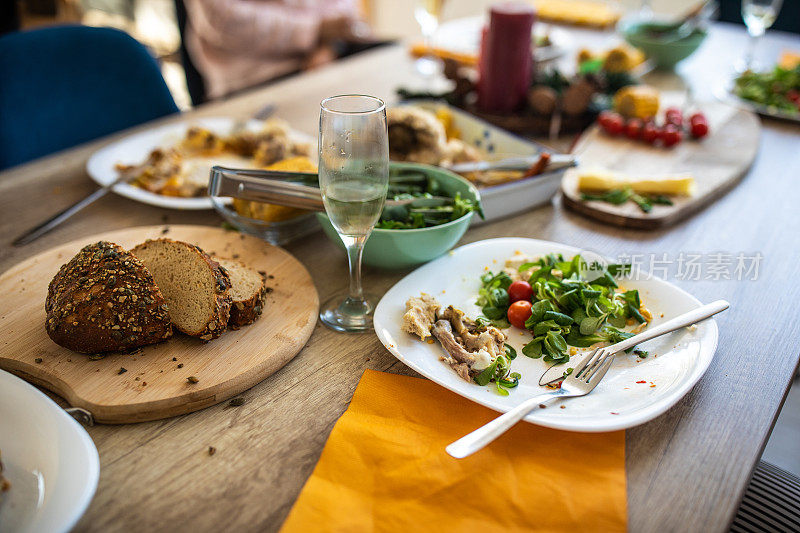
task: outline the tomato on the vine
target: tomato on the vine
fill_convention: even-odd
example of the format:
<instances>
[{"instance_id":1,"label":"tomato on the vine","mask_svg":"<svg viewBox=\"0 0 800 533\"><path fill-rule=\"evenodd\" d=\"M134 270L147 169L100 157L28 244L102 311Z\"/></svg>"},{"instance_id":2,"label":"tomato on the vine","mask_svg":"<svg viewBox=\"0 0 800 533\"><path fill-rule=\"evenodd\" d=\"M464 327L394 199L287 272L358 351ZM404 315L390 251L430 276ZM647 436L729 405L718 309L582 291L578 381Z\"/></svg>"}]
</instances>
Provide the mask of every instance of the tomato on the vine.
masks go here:
<instances>
[{"instance_id":1,"label":"tomato on the vine","mask_svg":"<svg viewBox=\"0 0 800 533\"><path fill-rule=\"evenodd\" d=\"M683 138L682 132L673 124L667 124L662 130L661 135L661 139L665 147L670 147L679 144Z\"/></svg>"},{"instance_id":2,"label":"tomato on the vine","mask_svg":"<svg viewBox=\"0 0 800 533\"><path fill-rule=\"evenodd\" d=\"M521 329L525 329L525 322L532 314L531 307L532 305L530 301L520 300L511 304L508 310L507 315L509 322L516 327Z\"/></svg>"},{"instance_id":3,"label":"tomato on the vine","mask_svg":"<svg viewBox=\"0 0 800 533\"><path fill-rule=\"evenodd\" d=\"M704 137L709 134L709 129L707 119L702 113L698 112L693 114L690 118L690 134L695 138L700 138Z\"/></svg>"},{"instance_id":4,"label":"tomato on the vine","mask_svg":"<svg viewBox=\"0 0 800 533\"><path fill-rule=\"evenodd\" d=\"M643 128L643 123L641 119L633 118L628 121L625 127L625 133L628 138L635 140L640 138Z\"/></svg>"},{"instance_id":5,"label":"tomato on the vine","mask_svg":"<svg viewBox=\"0 0 800 533\"><path fill-rule=\"evenodd\" d=\"M666 124L671 124L677 127L681 127L683 123L683 116L682 112L680 108L674 107L669 107L665 112L665 120Z\"/></svg>"},{"instance_id":6,"label":"tomato on the vine","mask_svg":"<svg viewBox=\"0 0 800 533\"><path fill-rule=\"evenodd\" d=\"M625 125L623 117L618 113L609 111L605 111L600 114L598 122L608 135L617 136L623 132Z\"/></svg>"},{"instance_id":7,"label":"tomato on the vine","mask_svg":"<svg viewBox=\"0 0 800 533\"><path fill-rule=\"evenodd\" d=\"M655 144L659 137L659 131L657 126L653 122L649 122L644 125L641 136L642 140L650 144Z\"/></svg>"}]
</instances>

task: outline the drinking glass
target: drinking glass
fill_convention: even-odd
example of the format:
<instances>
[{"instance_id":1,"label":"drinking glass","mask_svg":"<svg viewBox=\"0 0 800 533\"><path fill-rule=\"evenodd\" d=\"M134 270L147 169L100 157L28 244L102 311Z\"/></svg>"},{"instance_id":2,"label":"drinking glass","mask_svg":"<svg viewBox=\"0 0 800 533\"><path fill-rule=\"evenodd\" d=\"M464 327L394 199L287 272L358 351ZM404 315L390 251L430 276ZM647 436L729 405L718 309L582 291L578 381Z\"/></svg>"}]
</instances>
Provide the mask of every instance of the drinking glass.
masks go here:
<instances>
[{"instance_id":1,"label":"drinking glass","mask_svg":"<svg viewBox=\"0 0 800 533\"><path fill-rule=\"evenodd\" d=\"M415 65L419 73L427 77L433 76L438 71L438 63L432 54L433 38L438 28L442 11L444 0L417 0L414 15L421 28L423 35L426 53L416 61Z\"/></svg>"},{"instance_id":2,"label":"drinking glass","mask_svg":"<svg viewBox=\"0 0 800 533\"><path fill-rule=\"evenodd\" d=\"M765 32L775 21L782 6L782 0L742 0L742 16L750 37L744 61L739 70L753 70L754 66L754 56L757 43L759 39Z\"/></svg>"},{"instance_id":3,"label":"drinking glass","mask_svg":"<svg viewBox=\"0 0 800 533\"><path fill-rule=\"evenodd\" d=\"M319 145L319 184L326 212L347 250L350 273L349 292L345 295L337 295L323 305L320 315L322 322L338 331L359 332L371 329L374 303L364 296L361 281L361 260L364 244L379 218L384 206L388 189L389 163L388 133L385 104L380 98L363 95L342 95L328 98L321 102Z\"/></svg>"}]
</instances>

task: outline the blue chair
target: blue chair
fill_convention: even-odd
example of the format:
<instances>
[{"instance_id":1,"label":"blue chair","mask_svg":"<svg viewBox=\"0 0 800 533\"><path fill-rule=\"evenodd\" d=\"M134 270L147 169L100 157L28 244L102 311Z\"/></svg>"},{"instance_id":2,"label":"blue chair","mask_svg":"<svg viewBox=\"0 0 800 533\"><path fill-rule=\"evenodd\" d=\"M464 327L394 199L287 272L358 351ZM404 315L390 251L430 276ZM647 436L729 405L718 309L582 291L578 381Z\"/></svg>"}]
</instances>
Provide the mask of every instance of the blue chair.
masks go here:
<instances>
[{"instance_id":1,"label":"blue chair","mask_svg":"<svg viewBox=\"0 0 800 533\"><path fill-rule=\"evenodd\" d=\"M179 111L162 77L157 63L143 45L125 33L114 29L77 26L63 26L13 33L0 37L0 170L122 130Z\"/></svg>"}]
</instances>

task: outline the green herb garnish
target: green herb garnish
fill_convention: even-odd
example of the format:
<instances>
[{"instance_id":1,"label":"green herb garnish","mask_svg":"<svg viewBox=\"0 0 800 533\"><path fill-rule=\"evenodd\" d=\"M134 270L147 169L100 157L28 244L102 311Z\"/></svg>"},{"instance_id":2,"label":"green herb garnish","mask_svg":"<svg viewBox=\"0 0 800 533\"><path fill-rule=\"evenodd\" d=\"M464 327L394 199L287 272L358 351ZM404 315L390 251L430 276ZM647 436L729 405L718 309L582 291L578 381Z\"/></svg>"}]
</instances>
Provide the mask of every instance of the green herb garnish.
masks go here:
<instances>
[{"instance_id":1,"label":"green herb garnish","mask_svg":"<svg viewBox=\"0 0 800 533\"><path fill-rule=\"evenodd\" d=\"M673 201L668 196L662 195L658 195L638 194L633 192L632 188L628 187L620 189L616 189L600 194L582 193L581 198L585 201L601 201L609 203L613 205L621 205L629 201L633 202L645 213L649 213L652 209L654 205L673 205Z\"/></svg>"}]
</instances>

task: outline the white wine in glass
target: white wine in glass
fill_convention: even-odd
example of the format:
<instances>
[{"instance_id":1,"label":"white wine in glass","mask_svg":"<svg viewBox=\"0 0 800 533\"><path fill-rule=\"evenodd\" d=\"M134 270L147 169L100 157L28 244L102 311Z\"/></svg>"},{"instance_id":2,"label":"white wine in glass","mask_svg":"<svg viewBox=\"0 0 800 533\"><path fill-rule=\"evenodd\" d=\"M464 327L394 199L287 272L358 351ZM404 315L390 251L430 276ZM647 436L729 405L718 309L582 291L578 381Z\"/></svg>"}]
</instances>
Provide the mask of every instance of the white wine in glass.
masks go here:
<instances>
[{"instance_id":1,"label":"white wine in glass","mask_svg":"<svg viewBox=\"0 0 800 533\"><path fill-rule=\"evenodd\" d=\"M754 56L757 43L760 38L774 23L781 9L783 0L742 0L742 16L750 37L747 50L744 61L739 70L743 71L755 69Z\"/></svg>"},{"instance_id":2,"label":"white wine in glass","mask_svg":"<svg viewBox=\"0 0 800 533\"><path fill-rule=\"evenodd\" d=\"M339 331L357 332L371 330L374 305L363 293L360 269L364 244L381 215L388 191L388 134L385 103L376 97L360 95L342 95L325 99L321 104L319 144L319 183L326 212L347 250L350 270L350 287L347 295L337 295L323 305L320 316L323 323Z\"/></svg>"}]
</instances>

